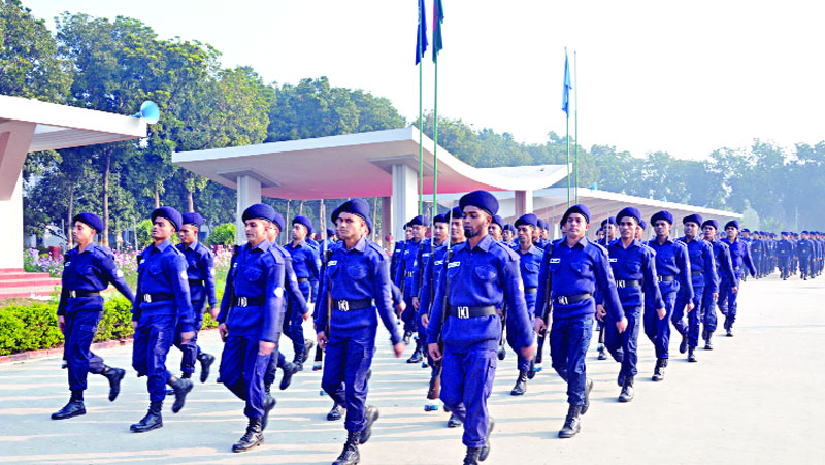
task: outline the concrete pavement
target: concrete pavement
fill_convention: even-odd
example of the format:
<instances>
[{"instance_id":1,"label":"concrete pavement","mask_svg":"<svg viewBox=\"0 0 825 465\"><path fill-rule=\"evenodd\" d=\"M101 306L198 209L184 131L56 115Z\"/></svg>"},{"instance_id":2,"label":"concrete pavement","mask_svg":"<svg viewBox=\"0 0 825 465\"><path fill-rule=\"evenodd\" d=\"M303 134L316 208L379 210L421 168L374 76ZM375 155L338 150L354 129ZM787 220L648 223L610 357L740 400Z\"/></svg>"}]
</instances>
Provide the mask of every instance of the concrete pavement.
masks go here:
<instances>
[{"instance_id":1,"label":"concrete pavement","mask_svg":"<svg viewBox=\"0 0 825 465\"><path fill-rule=\"evenodd\" d=\"M715 337L715 352L698 351L699 363L689 364L678 351L679 336L672 341L671 358L664 382L650 381L655 359L651 342L641 333L636 399L627 405L616 402L618 363L596 360L594 342L587 362L589 375L595 379L591 410L584 416L582 433L573 439L556 438L566 413L565 385L550 367L546 351L544 369L529 384L525 397L509 397L516 376L515 355L510 350L505 361L499 362L494 390L488 404L496 421L489 464L619 463L624 464L821 463L825 450L823 443L825 404L821 397L825 374L820 348L825 332L825 277L804 281L794 278L783 282L775 274L765 279L746 281L742 286L734 338ZM329 464L339 453L346 435L342 423L324 420L332 401L320 394L320 372L305 371L296 375L290 390L275 392L278 403L271 415L265 444L249 453L232 454L229 447L244 433L243 404L216 382L217 364L207 384L197 383L183 411L173 415L170 400L164 405L164 428L144 434L129 434L128 427L143 416L148 405L144 378L136 378L130 366L131 346L106 349L99 353L109 365L128 368L122 394L113 404L106 401L107 385L104 377L92 375L86 397L87 414L67 421L51 421L50 414L64 405L68 397L66 373L55 358L0 367L0 463L236 463ZM446 429L447 413L422 411L429 371L391 357L387 334L380 329L368 402L381 409L371 441L361 447L362 464L458 464L462 459L461 429ZM222 348L216 331L202 333L203 350L218 356ZM168 365L176 373L180 354L173 346ZM282 338L282 350L291 357L291 343Z\"/></svg>"}]
</instances>

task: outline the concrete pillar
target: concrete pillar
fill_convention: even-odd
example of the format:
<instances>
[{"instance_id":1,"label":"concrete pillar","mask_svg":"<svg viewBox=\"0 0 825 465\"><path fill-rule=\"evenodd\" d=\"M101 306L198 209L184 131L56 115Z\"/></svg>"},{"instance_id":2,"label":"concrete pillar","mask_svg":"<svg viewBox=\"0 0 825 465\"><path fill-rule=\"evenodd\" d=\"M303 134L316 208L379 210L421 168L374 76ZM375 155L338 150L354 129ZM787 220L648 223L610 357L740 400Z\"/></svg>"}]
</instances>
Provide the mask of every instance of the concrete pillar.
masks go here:
<instances>
[{"instance_id":1,"label":"concrete pillar","mask_svg":"<svg viewBox=\"0 0 825 465\"><path fill-rule=\"evenodd\" d=\"M259 180L246 175L237 177L237 188L236 193L237 197L236 208L236 244L240 245L246 242L244 230L244 224L242 220L242 213L248 207L253 204L261 202L261 183Z\"/></svg>"},{"instance_id":2,"label":"concrete pillar","mask_svg":"<svg viewBox=\"0 0 825 465\"><path fill-rule=\"evenodd\" d=\"M382 197L382 228L381 232L382 236L381 239L383 240L385 235L389 233L393 234L393 239L397 240L393 232L392 226L393 222L392 197Z\"/></svg>"},{"instance_id":3,"label":"concrete pillar","mask_svg":"<svg viewBox=\"0 0 825 465\"><path fill-rule=\"evenodd\" d=\"M0 200L0 217L9 222L7 226L0 229L0 241L3 245L0 249L0 269L6 268L23 269L24 239L23 206L23 198L22 191L23 187L22 173L18 178L11 195L8 200Z\"/></svg>"},{"instance_id":4,"label":"concrete pillar","mask_svg":"<svg viewBox=\"0 0 825 465\"><path fill-rule=\"evenodd\" d=\"M516 217L520 217L520 216L533 211L533 191L515 191L515 211Z\"/></svg>"},{"instance_id":5,"label":"concrete pillar","mask_svg":"<svg viewBox=\"0 0 825 465\"><path fill-rule=\"evenodd\" d=\"M416 171L405 165L393 165L392 170L393 189L392 192L392 229L394 240L403 240L404 234L403 223L417 214L418 203L417 194L417 175Z\"/></svg>"}]
</instances>

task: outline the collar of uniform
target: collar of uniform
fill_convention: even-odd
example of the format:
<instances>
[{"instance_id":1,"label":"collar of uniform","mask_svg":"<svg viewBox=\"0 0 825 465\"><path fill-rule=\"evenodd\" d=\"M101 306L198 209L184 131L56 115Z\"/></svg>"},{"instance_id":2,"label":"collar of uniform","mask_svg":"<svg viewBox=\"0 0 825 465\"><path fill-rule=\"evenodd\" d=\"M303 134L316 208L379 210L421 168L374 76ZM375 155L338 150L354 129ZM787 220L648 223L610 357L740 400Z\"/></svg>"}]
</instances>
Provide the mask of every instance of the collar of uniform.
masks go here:
<instances>
[{"instance_id":1,"label":"collar of uniform","mask_svg":"<svg viewBox=\"0 0 825 465\"><path fill-rule=\"evenodd\" d=\"M190 244L185 246L185 248L188 248L192 250L196 250L198 243L197 239Z\"/></svg>"},{"instance_id":2,"label":"collar of uniform","mask_svg":"<svg viewBox=\"0 0 825 465\"><path fill-rule=\"evenodd\" d=\"M540 249L533 244L531 243L530 247L529 247L527 252L523 254L521 251L521 247L517 242L516 247L516 252L520 255L527 255L534 254L540 251Z\"/></svg>"},{"instance_id":3,"label":"collar of uniform","mask_svg":"<svg viewBox=\"0 0 825 465\"><path fill-rule=\"evenodd\" d=\"M586 248L592 241L591 241L585 236L579 241L575 244L574 243L574 247L581 246L582 248ZM564 245L564 246L570 248L566 239L567 238L563 238L560 243Z\"/></svg>"},{"instance_id":4,"label":"collar of uniform","mask_svg":"<svg viewBox=\"0 0 825 465\"><path fill-rule=\"evenodd\" d=\"M486 253L489 249L496 241L488 234L475 246L471 252L477 248L482 249ZM470 244L466 240L465 243Z\"/></svg>"},{"instance_id":5,"label":"collar of uniform","mask_svg":"<svg viewBox=\"0 0 825 465\"><path fill-rule=\"evenodd\" d=\"M674 242L671 236L667 236L664 243L672 243ZM658 239L656 238L655 238L651 240L651 243L656 243L658 246L659 244Z\"/></svg>"},{"instance_id":6,"label":"collar of uniform","mask_svg":"<svg viewBox=\"0 0 825 465\"><path fill-rule=\"evenodd\" d=\"M93 252L96 248L100 246L93 242L86 247L82 253ZM79 246L75 246L72 250L73 251L77 254L79 255L80 254L79 250Z\"/></svg>"},{"instance_id":7,"label":"collar of uniform","mask_svg":"<svg viewBox=\"0 0 825 465\"><path fill-rule=\"evenodd\" d=\"M346 246L344 246L344 252L346 253L350 253L353 251L363 252L366 247L367 243L367 241L366 237L362 236L356 244L350 249L346 248Z\"/></svg>"},{"instance_id":8,"label":"collar of uniform","mask_svg":"<svg viewBox=\"0 0 825 465\"><path fill-rule=\"evenodd\" d=\"M162 253L166 250L166 248L172 245L171 241L168 239L164 241L159 245L154 245L153 243L153 252L156 251Z\"/></svg>"},{"instance_id":9,"label":"collar of uniform","mask_svg":"<svg viewBox=\"0 0 825 465\"><path fill-rule=\"evenodd\" d=\"M303 245L308 245L306 241L302 241L297 244L298 245L292 245L295 243L291 242L288 243L284 246L291 250L293 250L299 248Z\"/></svg>"},{"instance_id":10,"label":"collar of uniform","mask_svg":"<svg viewBox=\"0 0 825 465\"><path fill-rule=\"evenodd\" d=\"M640 247L642 242L634 238L632 242L625 248L621 238L619 238L613 243L617 244L626 250L627 249L629 249L633 247Z\"/></svg>"},{"instance_id":11,"label":"collar of uniform","mask_svg":"<svg viewBox=\"0 0 825 465\"><path fill-rule=\"evenodd\" d=\"M245 245L248 251L253 252L258 249L262 252L266 251L271 245L271 243L267 240L269 239L264 239L263 241L253 248L249 242L248 241Z\"/></svg>"}]
</instances>

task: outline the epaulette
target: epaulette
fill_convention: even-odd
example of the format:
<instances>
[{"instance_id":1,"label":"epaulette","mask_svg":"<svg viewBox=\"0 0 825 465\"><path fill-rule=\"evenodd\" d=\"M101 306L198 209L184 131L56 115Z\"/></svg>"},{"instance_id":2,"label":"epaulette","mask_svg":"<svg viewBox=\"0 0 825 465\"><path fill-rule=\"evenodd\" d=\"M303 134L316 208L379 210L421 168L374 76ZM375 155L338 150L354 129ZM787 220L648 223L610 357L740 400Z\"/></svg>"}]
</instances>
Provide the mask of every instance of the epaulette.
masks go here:
<instances>
[{"instance_id":1,"label":"epaulette","mask_svg":"<svg viewBox=\"0 0 825 465\"><path fill-rule=\"evenodd\" d=\"M368 240L367 241L367 246L378 253L378 254L381 258L382 261L386 259L387 257L383 247L372 241Z\"/></svg>"},{"instance_id":2,"label":"epaulette","mask_svg":"<svg viewBox=\"0 0 825 465\"><path fill-rule=\"evenodd\" d=\"M495 241L493 246L497 246L504 250L506 255L511 261L515 261L519 260L518 254L511 248L504 243L503 242Z\"/></svg>"}]
</instances>

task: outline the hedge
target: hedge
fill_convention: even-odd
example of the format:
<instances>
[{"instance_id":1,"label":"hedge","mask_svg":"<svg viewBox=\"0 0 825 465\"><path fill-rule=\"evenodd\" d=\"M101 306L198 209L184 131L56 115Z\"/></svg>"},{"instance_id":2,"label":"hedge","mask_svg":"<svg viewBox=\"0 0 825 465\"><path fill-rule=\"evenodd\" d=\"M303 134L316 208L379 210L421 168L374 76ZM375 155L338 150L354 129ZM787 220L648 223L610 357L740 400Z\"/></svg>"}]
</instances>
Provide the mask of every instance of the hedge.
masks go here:
<instances>
[{"instance_id":1,"label":"hedge","mask_svg":"<svg viewBox=\"0 0 825 465\"><path fill-rule=\"evenodd\" d=\"M58 347L63 344L63 336L58 327L57 302L37 302L25 305L13 304L0 308L0 356L48 348ZM131 302L119 295L105 301L103 316L98 326L98 330L94 340L96 342L108 340L130 338L133 334L131 319ZM208 313L204 317L204 328L217 326Z\"/></svg>"}]
</instances>

